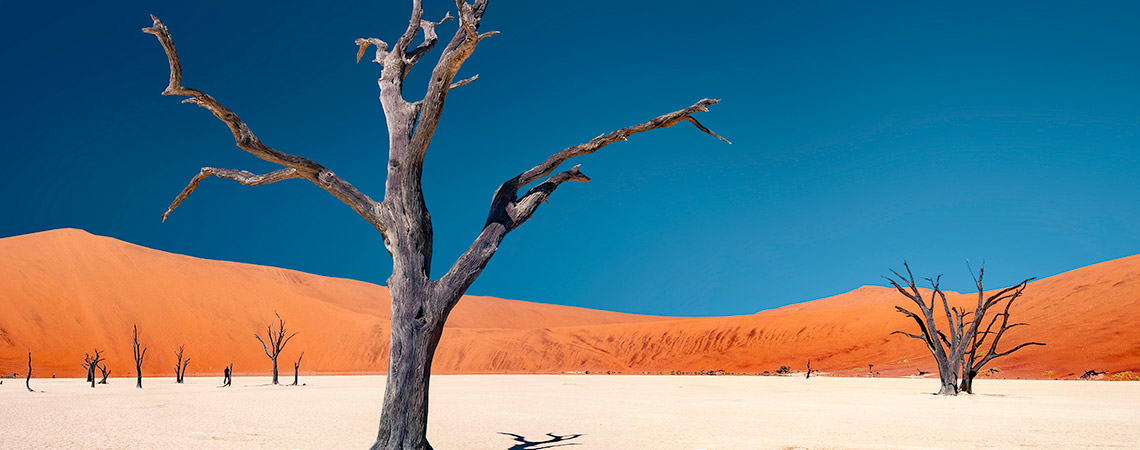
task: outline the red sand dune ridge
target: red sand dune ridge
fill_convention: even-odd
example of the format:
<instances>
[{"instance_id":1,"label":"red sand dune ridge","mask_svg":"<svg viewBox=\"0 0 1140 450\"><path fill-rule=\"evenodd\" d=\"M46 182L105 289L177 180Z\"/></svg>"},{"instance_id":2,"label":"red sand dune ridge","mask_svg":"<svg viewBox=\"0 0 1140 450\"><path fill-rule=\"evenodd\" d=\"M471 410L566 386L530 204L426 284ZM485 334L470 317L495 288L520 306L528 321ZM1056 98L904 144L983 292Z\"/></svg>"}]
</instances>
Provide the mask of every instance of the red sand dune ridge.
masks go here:
<instances>
[{"instance_id":1,"label":"red sand dune ridge","mask_svg":"<svg viewBox=\"0 0 1140 450\"><path fill-rule=\"evenodd\" d=\"M299 352L304 351L303 373L380 373L386 369L390 299L384 286L263 266L200 259L158 251L71 228L0 239L0 374L26 371L26 351L32 350L36 376L83 376L82 357L94 348L104 350L113 376L125 376L134 370L131 354L131 325L139 324L142 344L150 348L143 373L166 376L173 374L173 348L186 343L190 374L216 374L231 360L238 374L269 373L268 361L253 333L266 330L275 310L288 320L288 328L300 332L284 351L279 364L284 375ZM868 363L884 375L906 375L935 368L922 343L890 333L910 326L892 307L908 301L886 287L866 286L844 294L744 316L696 318L655 317L467 295L453 311L433 365L434 373L510 373L582 371L640 372L722 370L738 372L771 371L784 364L802 370L810 358L814 369L841 375L865 375ZM992 363L1004 377L1041 378L1047 370L1066 377L1092 369L1116 372L1140 368L1140 254L1090 266L1033 282L1014 308L1015 319L1031 324L1008 332L1005 342L1044 341L1047 347L1031 347ZM949 293L950 302L959 305L976 304L976 295Z\"/></svg>"}]
</instances>

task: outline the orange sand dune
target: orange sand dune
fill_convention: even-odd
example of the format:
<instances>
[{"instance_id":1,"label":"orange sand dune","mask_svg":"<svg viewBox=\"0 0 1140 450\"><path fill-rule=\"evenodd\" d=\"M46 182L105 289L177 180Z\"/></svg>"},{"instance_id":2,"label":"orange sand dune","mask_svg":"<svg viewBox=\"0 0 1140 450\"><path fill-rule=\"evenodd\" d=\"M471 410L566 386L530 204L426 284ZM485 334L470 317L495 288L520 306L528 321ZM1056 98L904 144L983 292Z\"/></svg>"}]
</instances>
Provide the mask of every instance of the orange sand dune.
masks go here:
<instances>
[{"instance_id":1,"label":"orange sand dune","mask_svg":"<svg viewBox=\"0 0 1140 450\"><path fill-rule=\"evenodd\" d=\"M306 351L302 369L309 373L382 372L386 366L389 307L388 290L377 285L268 267L200 259L158 251L67 228L0 240L0 373L24 372L27 349L32 349L36 375L82 376L82 355L93 348L105 349L113 376L131 373L131 324L139 324L142 343L150 348L144 374L167 375L173 372L172 348L185 342L192 374L216 373L230 360L238 373L267 373L268 361L252 333L264 330L277 310L299 334L282 355L281 370L286 374L299 351ZM910 326L891 306L908 301L889 288L868 286L841 295L744 316L697 318L652 317L483 297L466 297L452 314L433 366L436 373L603 371L639 372L717 370L759 372L785 365L802 370L810 358L814 369L845 375L865 374L870 363L885 376L935 370L921 342L888 333ZM1090 369L1140 372L1140 255L1082 268L1032 283L1014 308L1016 320L1032 324L1008 332L1007 342L1044 341L1048 347L1031 347L993 363L1005 377L1042 377L1047 370L1064 377ZM953 305L976 303L976 295L949 293Z\"/></svg>"}]
</instances>

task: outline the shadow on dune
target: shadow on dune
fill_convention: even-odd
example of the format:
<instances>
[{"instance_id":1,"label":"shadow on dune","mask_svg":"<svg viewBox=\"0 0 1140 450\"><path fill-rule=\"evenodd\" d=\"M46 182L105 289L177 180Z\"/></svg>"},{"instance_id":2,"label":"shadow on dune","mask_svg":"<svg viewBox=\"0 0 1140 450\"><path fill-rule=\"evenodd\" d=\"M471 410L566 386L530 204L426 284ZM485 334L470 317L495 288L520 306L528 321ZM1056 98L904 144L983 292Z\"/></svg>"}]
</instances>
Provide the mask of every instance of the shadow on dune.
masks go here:
<instances>
[{"instance_id":1,"label":"shadow on dune","mask_svg":"<svg viewBox=\"0 0 1140 450\"><path fill-rule=\"evenodd\" d=\"M517 443L506 450L538 450L564 446L579 445L579 443L558 443L561 442L571 440L582 436L582 434L575 434L560 436L549 433L545 434L551 438L544 441L529 441L523 436L517 434L502 432L498 433L512 437Z\"/></svg>"}]
</instances>

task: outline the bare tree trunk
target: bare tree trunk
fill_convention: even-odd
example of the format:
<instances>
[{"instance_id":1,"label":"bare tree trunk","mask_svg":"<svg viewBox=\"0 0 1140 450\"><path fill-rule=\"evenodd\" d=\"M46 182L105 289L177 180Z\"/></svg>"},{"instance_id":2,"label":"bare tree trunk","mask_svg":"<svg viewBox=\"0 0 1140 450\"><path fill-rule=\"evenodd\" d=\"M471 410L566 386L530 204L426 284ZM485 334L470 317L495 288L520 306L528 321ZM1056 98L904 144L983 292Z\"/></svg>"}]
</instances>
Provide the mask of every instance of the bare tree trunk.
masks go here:
<instances>
[{"instance_id":1,"label":"bare tree trunk","mask_svg":"<svg viewBox=\"0 0 1140 450\"><path fill-rule=\"evenodd\" d=\"M294 376L295 374L294 383L291 385L298 386L299 384L299 366L304 354L302 351L298 359L294 364Z\"/></svg>"},{"instance_id":2,"label":"bare tree trunk","mask_svg":"<svg viewBox=\"0 0 1140 450\"><path fill-rule=\"evenodd\" d=\"M177 358L176 363L174 366L176 378L176 383L183 384L186 368L190 359L188 358L184 359L185 344L179 346L174 352Z\"/></svg>"},{"instance_id":3,"label":"bare tree trunk","mask_svg":"<svg viewBox=\"0 0 1140 450\"><path fill-rule=\"evenodd\" d=\"M378 436L371 450L404 449L432 449L426 437L429 383L434 352L442 334L442 327L427 327L413 316L404 315L398 319L393 315L392 324L390 353L386 385Z\"/></svg>"},{"instance_id":4,"label":"bare tree trunk","mask_svg":"<svg viewBox=\"0 0 1140 450\"><path fill-rule=\"evenodd\" d=\"M134 326L134 331L133 354L136 367L137 381L136 387L140 389L143 387L142 380L141 367L146 354L147 348L142 348L140 352L140 346L138 339L137 325Z\"/></svg>"},{"instance_id":5,"label":"bare tree trunk","mask_svg":"<svg viewBox=\"0 0 1140 450\"><path fill-rule=\"evenodd\" d=\"M32 373L32 362L31 353L29 349L28 354L28 369L26 381L26 387L29 392L35 392L30 386L30 380Z\"/></svg>"}]
</instances>

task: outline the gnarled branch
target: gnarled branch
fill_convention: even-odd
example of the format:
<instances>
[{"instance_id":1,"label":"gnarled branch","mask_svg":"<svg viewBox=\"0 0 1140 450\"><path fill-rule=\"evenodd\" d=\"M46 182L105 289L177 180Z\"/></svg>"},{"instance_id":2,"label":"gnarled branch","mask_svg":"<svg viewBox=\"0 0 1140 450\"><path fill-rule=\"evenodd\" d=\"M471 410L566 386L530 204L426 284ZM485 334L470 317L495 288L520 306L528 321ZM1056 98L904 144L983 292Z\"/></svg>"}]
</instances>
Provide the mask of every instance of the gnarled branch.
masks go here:
<instances>
[{"instance_id":1,"label":"gnarled branch","mask_svg":"<svg viewBox=\"0 0 1140 450\"><path fill-rule=\"evenodd\" d=\"M657 117L646 122L617 130L599 136L585 143L569 147L552 155L542 163L523 173L519 176L517 182L518 188L525 186L538 179L547 175L553 171L563 162L570 158L592 153L614 142L626 140L631 135L656 129L670 127L683 120L689 121L697 125L700 130L727 142L723 138L704 127L689 116L693 114L708 111L708 107L719 102L719 99L703 99L690 107Z\"/></svg>"},{"instance_id":2,"label":"gnarled branch","mask_svg":"<svg viewBox=\"0 0 1140 450\"><path fill-rule=\"evenodd\" d=\"M142 30L147 33L155 35L163 47L168 58L171 73L169 83L162 94L189 96L183 102L194 103L209 110L230 128L237 146L247 152L264 160L293 169L292 176L304 178L333 195L351 208L383 234L388 230L380 213L381 205L359 191L354 187L324 167L312 160L278 151L261 142L238 116L211 96L199 90L183 87L181 63L171 36L166 26L156 17L152 15L153 26ZM164 215L163 220L197 185L193 182L183 191Z\"/></svg>"},{"instance_id":3,"label":"gnarled branch","mask_svg":"<svg viewBox=\"0 0 1140 450\"><path fill-rule=\"evenodd\" d=\"M715 99L703 99L690 107L660 116L645 122L604 134L585 143L567 148L550 156L542 163L502 183L495 192L484 228L469 248L439 281L438 288L444 291L440 294L451 302L443 311L449 311L458 297L448 293L463 292L479 274L496 251L504 236L532 217L537 207L547 199L561 183L568 181L590 182L590 178L582 173L578 165L569 170L552 175L530 189L520 197L519 190L541 177L549 175L563 162L570 158L592 153L614 142L625 140L631 135L655 129L670 127L696 113L708 111L708 107L720 101ZM698 126L702 131L719 138L724 139L702 126Z\"/></svg>"},{"instance_id":4,"label":"gnarled branch","mask_svg":"<svg viewBox=\"0 0 1140 450\"><path fill-rule=\"evenodd\" d=\"M180 193L161 217L164 223L170 213L182 203L195 190L203 179L213 176L232 179L245 186L258 186L298 177L296 169L292 168L286 168L260 175L256 175L247 171L207 167L203 167Z\"/></svg>"}]
</instances>

